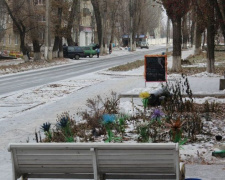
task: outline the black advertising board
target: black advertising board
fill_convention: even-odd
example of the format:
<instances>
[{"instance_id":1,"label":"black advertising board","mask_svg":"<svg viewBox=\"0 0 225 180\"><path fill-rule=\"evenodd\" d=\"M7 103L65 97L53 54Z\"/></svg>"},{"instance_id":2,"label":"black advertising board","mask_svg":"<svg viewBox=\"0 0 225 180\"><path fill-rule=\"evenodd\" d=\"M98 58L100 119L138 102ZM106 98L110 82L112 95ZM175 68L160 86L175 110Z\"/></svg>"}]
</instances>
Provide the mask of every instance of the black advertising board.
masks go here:
<instances>
[{"instance_id":1,"label":"black advertising board","mask_svg":"<svg viewBox=\"0 0 225 180\"><path fill-rule=\"evenodd\" d=\"M164 82L166 81L167 73L167 56L165 55L145 55L145 76L146 82Z\"/></svg>"}]
</instances>

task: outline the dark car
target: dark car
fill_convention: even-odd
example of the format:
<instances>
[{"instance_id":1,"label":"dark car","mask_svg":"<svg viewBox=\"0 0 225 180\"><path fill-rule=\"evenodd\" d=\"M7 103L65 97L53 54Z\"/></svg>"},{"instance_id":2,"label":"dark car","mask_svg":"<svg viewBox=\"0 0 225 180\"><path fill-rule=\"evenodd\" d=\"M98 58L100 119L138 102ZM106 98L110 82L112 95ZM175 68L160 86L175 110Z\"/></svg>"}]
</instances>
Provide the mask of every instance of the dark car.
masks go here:
<instances>
[{"instance_id":1,"label":"dark car","mask_svg":"<svg viewBox=\"0 0 225 180\"><path fill-rule=\"evenodd\" d=\"M84 51L84 53L85 57L89 56L91 58L95 55L97 54L96 50L94 50L92 46L83 46L85 47L81 47Z\"/></svg>"},{"instance_id":2,"label":"dark car","mask_svg":"<svg viewBox=\"0 0 225 180\"><path fill-rule=\"evenodd\" d=\"M71 59L75 58L77 61L80 57L84 57L85 56L84 52L82 48L78 46L64 46L63 49L63 55L65 58L69 58Z\"/></svg>"}]
</instances>

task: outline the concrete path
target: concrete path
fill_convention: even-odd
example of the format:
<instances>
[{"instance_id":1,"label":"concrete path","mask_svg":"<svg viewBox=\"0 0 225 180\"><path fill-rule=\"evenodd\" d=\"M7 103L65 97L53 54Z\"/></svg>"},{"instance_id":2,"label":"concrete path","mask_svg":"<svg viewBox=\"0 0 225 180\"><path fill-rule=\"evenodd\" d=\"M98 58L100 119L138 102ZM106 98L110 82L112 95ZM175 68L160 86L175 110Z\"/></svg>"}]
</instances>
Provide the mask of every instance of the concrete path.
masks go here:
<instances>
[{"instance_id":1,"label":"concrete path","mask_svg":"<svg viewBox=\"0 0 225 180\"><path fill-rule=\"evenodd\" d=\"M187 164L189 165L185 165L186 169L186 174L185 172L186 178L198 178L204 180L225 180L225 165L195 165Z\"/></svg>"}]
</instances>

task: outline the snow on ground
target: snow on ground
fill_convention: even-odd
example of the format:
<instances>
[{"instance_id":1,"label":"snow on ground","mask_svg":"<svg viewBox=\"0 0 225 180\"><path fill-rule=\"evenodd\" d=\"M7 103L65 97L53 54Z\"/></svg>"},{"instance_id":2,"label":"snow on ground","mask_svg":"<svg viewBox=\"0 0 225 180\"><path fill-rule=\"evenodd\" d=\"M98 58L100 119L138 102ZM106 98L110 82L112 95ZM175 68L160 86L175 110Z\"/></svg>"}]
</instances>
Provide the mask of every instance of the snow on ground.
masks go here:
<instances>
[{"instance_id":1,"label":"snow on ground","mask_svg":"<svg viewBox=\"0 0 225 180\"><path fill-rule=\"evenodd\" d=\"M49 84L8 94L0 97L0 123L14 117L22 114L26 111L33 110L38 107L51 103L54 107L54 103L70 94L71 95L79 89L89 86L94 86L98 87L98 83L106 81L106 75L115 76L143 76L144 71L144 67L140 67L140 68L126 72L113 72L106 70L100 71L96 73L91 73L92 79L89 79L90 75L89 73L86 79L84 75L81 79L73 78L58 82L53 84ZM215 140L209 139L208 143L203 142L195 143L187 145L183 145L180 151L181 155L181 160L185 160L191 163L207 164L208 163L225 163L225 160L216 158L211 156L212 151L215 149ZM223 77L212 74L205 73L201 73L188 77L191 85L191 89L193 89L193 93L220 93L224 94L225 91L219 91L219 79ZM4 170L0 172L0 177L6 177L3 179L9 180L11 171L9 171L10 163L9 156L5 156L6 151L5 147L6 143L1 143L0 147L5 153L0 154L0 167ZM137 94L144 91L147 91L151 93L161 87L161 83L146 83L146 87L136 87L127 91L128 95L132 93ZM134 114L131 100L124 100L120 102L121 111ZM220 133L225 136L225 128L219 130L218 127L224 127L224 121L213 120L210 126L214 126L213 133ZM210 97L206 97L201 99L195 99L196 102L203 103L207 100L222 103L224 103L225 99L219 99ZM122 56L132 52L125 50L116 50L110 55L103 58L109 58L113 56ZM169 82L180 78L180 74L172 74L167 77ZM183 51L182 56L183 59L193 53L192 49L188 51ZM5 134L4 141L8 143L13 141L12 136ZM68 63L78 63L82 61L89 61L90 58L79 61L69 60ZM168 57L168 68L170 68L172 64L172 58ZM18 122L14 121L10 126L16 126ZM139 49L138 52L143 51L147 51ZM204 123L210 125L209 121ZM19 131L13 133L24 133ZM7 137L11 137L8 140ZM6 131L8 133L12 132Z\"/></svg>"},{"instance_id":2,"label":"snow on ground","mask_svg":"<svg viewBox=\"0 0 225 180\"><path fill-rule=\"evenodd\" d=\"M78 90L98 83L103 81L99 79L93 80L80 79L82 80L67 79L67 80L56 82L58 83L49 84L32 88L17 92L16 93L0 97L0 109L2 113L0 115L0 121L5 119L8 118L14 117L19 114L23 112L45 104L47 103L51 103L55 102L69 94L70 94Z\"/></svg>"}]
</instances>

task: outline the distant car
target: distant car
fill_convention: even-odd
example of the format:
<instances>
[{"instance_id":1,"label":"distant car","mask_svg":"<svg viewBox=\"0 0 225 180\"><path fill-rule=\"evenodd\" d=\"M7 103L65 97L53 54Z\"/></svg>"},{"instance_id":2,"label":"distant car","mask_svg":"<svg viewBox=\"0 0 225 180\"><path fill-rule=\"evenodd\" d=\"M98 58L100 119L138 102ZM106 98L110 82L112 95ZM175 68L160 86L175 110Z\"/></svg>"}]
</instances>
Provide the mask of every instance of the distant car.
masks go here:
<instances>
[{"instance_id":1,"label":"distant car","mask_svg":"<svg viewBox=\"0 0 225 180\"><path fill-rule=\"evenodd\" d=\"M141 49L144 48L150 49L149 48L149 47L148 43L144 42L141 42L141 46L140 44Z\"/></svg>"},{"instance_id":2,"label":"distant car","mask_svg":"<svg viewBox=\"0 0 225 180\"><path fill-rule=\"evenodd\" d=\"M84 52L82 48L78 46L63 46L63 56L66 58L74 59L74 57L77 61L80 57L84 57L85 56Z\"/></svg>"},{"instance_id":3,"label":"distant car","mask_svg":"<svg viewBox=\"0 0 225 180\"><path fill-rule=\"evenodd\" d=\"M95 55L97 54L96 50L94 50L92 46L83 46L85 47L80 47L83 49L84 53L84 57L90 56L89 57L91 58Z\"/></svg>"}]
</instances>

